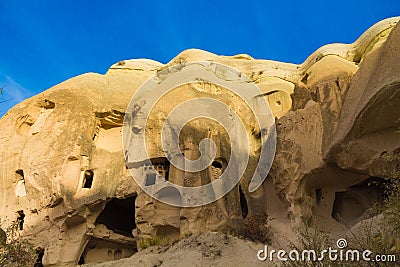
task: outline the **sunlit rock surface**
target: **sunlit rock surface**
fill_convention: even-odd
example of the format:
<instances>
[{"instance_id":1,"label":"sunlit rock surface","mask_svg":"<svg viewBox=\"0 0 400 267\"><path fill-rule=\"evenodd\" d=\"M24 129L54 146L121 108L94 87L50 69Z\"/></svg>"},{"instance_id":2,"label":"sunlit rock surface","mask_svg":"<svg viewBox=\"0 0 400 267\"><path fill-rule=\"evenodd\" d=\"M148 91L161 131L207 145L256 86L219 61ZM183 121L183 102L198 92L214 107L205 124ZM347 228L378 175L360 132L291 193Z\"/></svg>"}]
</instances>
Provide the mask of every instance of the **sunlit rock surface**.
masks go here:
<instances>
[{"instance_id":1,"label":"sunlit rock surface","mask_svg":"<svg viewBox=\"0 0 400 267\"><path fill-rule=\"evenodd\" d=\"M0 216L3 229L14 221L20 221L21 235L30 239L34 245L45 249L43 263L47 266L72 266L78 263L100 263L129 257L148 245L170 243L189 235L210 231L225 231L245 218L259 214L267 214L273 237L273 245L281 244L292 238L294 229L304 223L315 222L331 232L341 232L367 218L365 212L374 201L382 198L381 188L368 186L369 182L391 176L400 165L400 45L400 27L396 25L398 18L392 18L374 25L352 44L331 44L318 49L301 65L254 59L248 55L218 56L208 52L194 49L183 51L166 65L147 59L126 60L116 63L104 75L89 73L72 78L13 107L0 121ZM236 69L246 75L257 85L268 102L275 117L278 137L276 154L272 168L262 187L252 194L248 192L247 187L258 158L257 133L254 121L246 121L251 142L249 166L239 185L222 199L205 206L194 208L180 208L169 206L153 199L143 192L132 178L125 163L121 140L125 111L132 96L147 79L166 67L193 61L215 61ZM196 120L183 129L181 141L189 160L199 157L198 144L205 137L211 138L217 145L217 160L205 172L197 174L184 173L169 167L167 160L156 153L153 162L163 175L168 175L170 180L189 186L200 185L220 175L229 161L229 139L218 123ZM247 117L246 106L236 96L204 89L201 94L228 101ZM149 147L157 147L160 133L157 116L151 123ZM200 82L197 86L184 88L185 92L197 92L203 88ZM178 104L181 99L177 96L169 99L170 103ZM166 104L165 110L159 110L156 115L169 111Z\"/></svg>"}]
</instances>

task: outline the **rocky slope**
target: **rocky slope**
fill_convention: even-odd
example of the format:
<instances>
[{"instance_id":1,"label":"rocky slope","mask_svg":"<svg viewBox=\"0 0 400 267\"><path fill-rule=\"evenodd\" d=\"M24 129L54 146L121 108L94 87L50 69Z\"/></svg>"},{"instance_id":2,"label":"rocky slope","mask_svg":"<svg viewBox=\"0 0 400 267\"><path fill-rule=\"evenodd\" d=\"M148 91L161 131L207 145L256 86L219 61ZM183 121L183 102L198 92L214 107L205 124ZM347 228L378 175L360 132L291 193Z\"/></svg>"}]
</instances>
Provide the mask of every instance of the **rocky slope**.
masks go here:
<instances>
[{"instance_id":1,"label":"rocky slope","mask_svg":"<svg viewBox=\"0 0 400 267\"><path fill-rule=\"evenodd\" d=\"M163 246L153 246L142 250L129 258L116 261L112 261L105 263L86 265L91 267L132 266L222 266L231 266L235 265L244 266L260 266L260 262L257 258L257 251L264 249L264 245L215 232L207 232L209 233L198 234L191 236L171 245ZM271 262L269 266L273 266Z\"/></svg>"}]
</instances>

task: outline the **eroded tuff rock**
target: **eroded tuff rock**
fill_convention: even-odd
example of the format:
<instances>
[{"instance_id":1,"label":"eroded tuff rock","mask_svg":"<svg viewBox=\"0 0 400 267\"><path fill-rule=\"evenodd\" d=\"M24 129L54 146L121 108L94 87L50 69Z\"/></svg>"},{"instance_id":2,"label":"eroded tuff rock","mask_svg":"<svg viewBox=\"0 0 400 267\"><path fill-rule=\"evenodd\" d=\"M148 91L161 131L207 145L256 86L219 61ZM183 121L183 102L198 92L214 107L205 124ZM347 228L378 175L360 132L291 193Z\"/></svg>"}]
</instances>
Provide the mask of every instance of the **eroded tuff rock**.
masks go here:
<instances>
[{"instance_id":1,"label":"eroded tuff rock","mask_svg":"<svg viewBox=\"0 0 400 267\"><path fill-rule=\"evenodd\" d=\"M260 262L255 255L258 250L263 249L263 245L215 232L210 232L201 234L194 234L172 245L149 247L139 252L130 258L106 263L94 264L93 267L102 267L119 266L123 267L136 266L179 266L183 267L190 266L231 266L235 265L244 266L259 266ZM265 266L274 266L264 262Z\"/></svg>"},{"instance_id":2,"label":"eroded tuff rock","mask_svg":"<svg viewBox=\"0 0 400 267\"><path fill-rule=\"evenodd\" d=\"M150 60L126 60L113 65L105 75L90 73L72 78L15 106L0 120L0 215L2 228L19 219L22 235L31 239L34 245L45 249L43 261L46 266L67 266L83 263L103 262L128 257L147 245L168 243L190 234L208 231L224 231L245 217L267 213L274 237L273 244L282 245L292 236L292 228L311 221L321 224L330 232L342 231L367 217L365 211L373 201L383 198L380 187L368 187L369 181L392 176L400 164L400 137L396 129L400 129L400 27L396 25L398 17L378 23L361 36L355 43L328 45L317 50L301 65L254 59L247 55L219 56L200 50L186 50L166 65ZM121 134L126 107L135 91L149 78L157 72L175 64L195 61L215 61L237 69L249 77L260 89L270 106L275 117L278 136L276 153L272 169L263 186L254 193L249 193L247 187L258 158L257 131L252 120L245 122L252 141L249 166L239 185L222 199L205 206L194 208L177 208L158 202L142 192L130 175L124 160ZM171 168L166 160L159 155L154 156L154 163L162 173L179 184L200 185L222 172L229 161L229 141L224 131L215 123L194 121L183 130L181 141L188 158L193 159L199 156L198 143L207 136L217 143L217 161L203 174L181 173ZM236 96L211 88L207 89L201 84L184 88L187 94L205 95L230 102L245 118L249 112ZM155 116L153 126L153 146L157 147L160 133ZM168 103L177 103L182 100L179 95L170 98ZM171 108L167 105L156 113L160 116Z\"/></svg>"}]
</instances>

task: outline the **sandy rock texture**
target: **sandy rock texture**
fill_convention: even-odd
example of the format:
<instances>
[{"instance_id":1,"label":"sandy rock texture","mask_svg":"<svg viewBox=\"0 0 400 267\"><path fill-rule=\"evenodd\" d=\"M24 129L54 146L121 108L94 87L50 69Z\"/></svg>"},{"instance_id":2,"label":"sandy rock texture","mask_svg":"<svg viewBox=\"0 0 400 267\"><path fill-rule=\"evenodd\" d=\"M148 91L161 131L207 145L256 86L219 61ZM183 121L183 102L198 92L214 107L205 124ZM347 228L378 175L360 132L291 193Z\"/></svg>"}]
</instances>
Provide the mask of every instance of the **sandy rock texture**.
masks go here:
<instances>
[{"instance_id":1,"label":"sandy rock texture","mask_svg":"<svg viewBox=\"0 0 400 267\"><path fill-rule=\"evenodd\" d=\"M45 266L69 266L103 263L97 266L114 266L109 261L120 260L118 266L127 266L142 260L143 266L157 266L181 264L184 257L188 264L223 265L220 254L233 264L255 260L260 245L215 233L199 234L214 231L225 232L252 216L266 215L271 229L273 246L285 247L297 228L306 223L314 222L330 232L343 232L368 217L365 212L375 201L381 201L383 196L379 183L400 168L400 71L400 26L395 26L400 18L392 18L377 23L352 44L334 44L321 47L300 65L255 59L247 55L219 56L205 51L193 49L183 51L166 65L147 59L123 60L111 66L106 74L87 73L67 80L13 107L0 119L0 217L3 230L14 221L19 221L21 235L29 239L37 247L44 248L43 262ZM122 130L126 109L132 96L143 83L158 72L168 67L195 61L214 61L234 68L246 75L258 86L276 118L277 148L272 168L262 187L253 193L248 192L248 184L258 160L257 131L254 121L248 118L246 125L250 141L249 165L239 185L223 198L205 206L193 208L178 208L156 201L143 192L131 176L125 162L122 144ZM222 128L215 123L198 120L190 123L182 132L181 143L189 160L199 157L198 143L205 137L213 139L217 146L217 158L207 170L197 174L175 171L155 148L152 161L161 175L168 176L173 181L190 186L197 186L218 177L229 161L229 140ZM159 147L161 117L187 95L213 97L234 106L243 117L250 118L250 112L239 98L212 87L206 89L201 82L195 86L183 86L184 95L171 95L163 109L156 111L151 124L149 147ZM199 243L198 248L183 244L186 239L166 248L154 248L153 245L169 244L193 234L191 244ZM211 241L211 247L203 248L204 243ZM372 180L377 186L369 186Z\"/></svg>"},{"instance_id":2,"label":"sandy rock texture","mask_svg":"<svg viewBox=\"0 0 400 267\"><path fill-rule=\"evenodd\" d=\"M257 257L257 251L264 249L264 245L215 232L206 232L208 233L196 234L191 236L171 245L163 246L153 246L142 250L133 256L127 259L123 259L106 263L94 264L86 265L92 267L131 266L221 266L231 266L235 265L244 266L260 266L260 262ZM273 262L265 261L263 266L273 266Z\"/></svg>"}]
</instances>

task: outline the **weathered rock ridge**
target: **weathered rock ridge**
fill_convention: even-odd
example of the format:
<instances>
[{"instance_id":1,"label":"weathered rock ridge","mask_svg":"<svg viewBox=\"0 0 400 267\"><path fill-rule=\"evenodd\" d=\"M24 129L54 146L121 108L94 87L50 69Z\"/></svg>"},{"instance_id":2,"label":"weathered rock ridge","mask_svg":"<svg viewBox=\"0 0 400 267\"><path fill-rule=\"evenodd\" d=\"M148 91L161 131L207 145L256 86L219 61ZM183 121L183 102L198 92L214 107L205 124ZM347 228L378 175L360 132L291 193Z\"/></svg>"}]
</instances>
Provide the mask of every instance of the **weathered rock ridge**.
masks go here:
<instances>
[{"instance_id":1,"label":"weathered rock ridge","mask_svg":"<svg viewBox=\"0 0 400 267\"><path fill-rule=\"evenodd\" d=\"M88 73L67 80L13 107L0 119L0 209L1 227L6 226L17 220L21 226L21 235L30 239L35 246L45 248L43 263L47 266L73 266L78 263L98 263L129 257L148 245L169 243L189 235L210 231L225 231L247 217L262 214L266 215L274 237L273 244L281 245L291 238L295 227L312 222L331 232L340 232L366 218L365 212L374 201L382 198L381 188L368 186L369 182L392 176L400 166L400 26L395 26L400 18L392 18L380 22L369 29L354 44L332 44L320 48L301 65L254 59L248 55L218 56L205 51L192 49L184 51L165 65L152 60L138 59L121 61L111 66L105 75ZM259 87L275 116L278 139L276 153L272 168L262 188L253 193L248 192L248 179L257 163L257 146L253 144L248 168L240 184L222 199L205 206L193 208L177 208L156 201L143 192L131 177L125 163L122 145L122 129L126 108L136 90L149 78L166 67L194 61L215 61L236 69L249 77ZM199 120L192 123L182 131L181 141L187 158L195 159L199 156L198 145L200 140L206 137L216 141L218 157L205 173L197 176L190 173L181 173L171 170L165 158L155 157L153 163L163 175L178 176L194 186L223 172L229 159L229 141L224 131L216 124ZM229 94L230 103L246 116L246 106ZM218 99L229 98L227 93L216 94L213 89L203 89L201 93ZM182 86L186 93L200 94L198 87ZM151 140L160 140L158 127L154 126ZM172 97L169 102L172 106L179 103L179 98ZM256 139L257 134L249 130L249 134ZM247 125L250 129L254 122L248 120Z\"/></svg>"}]
</instances>

